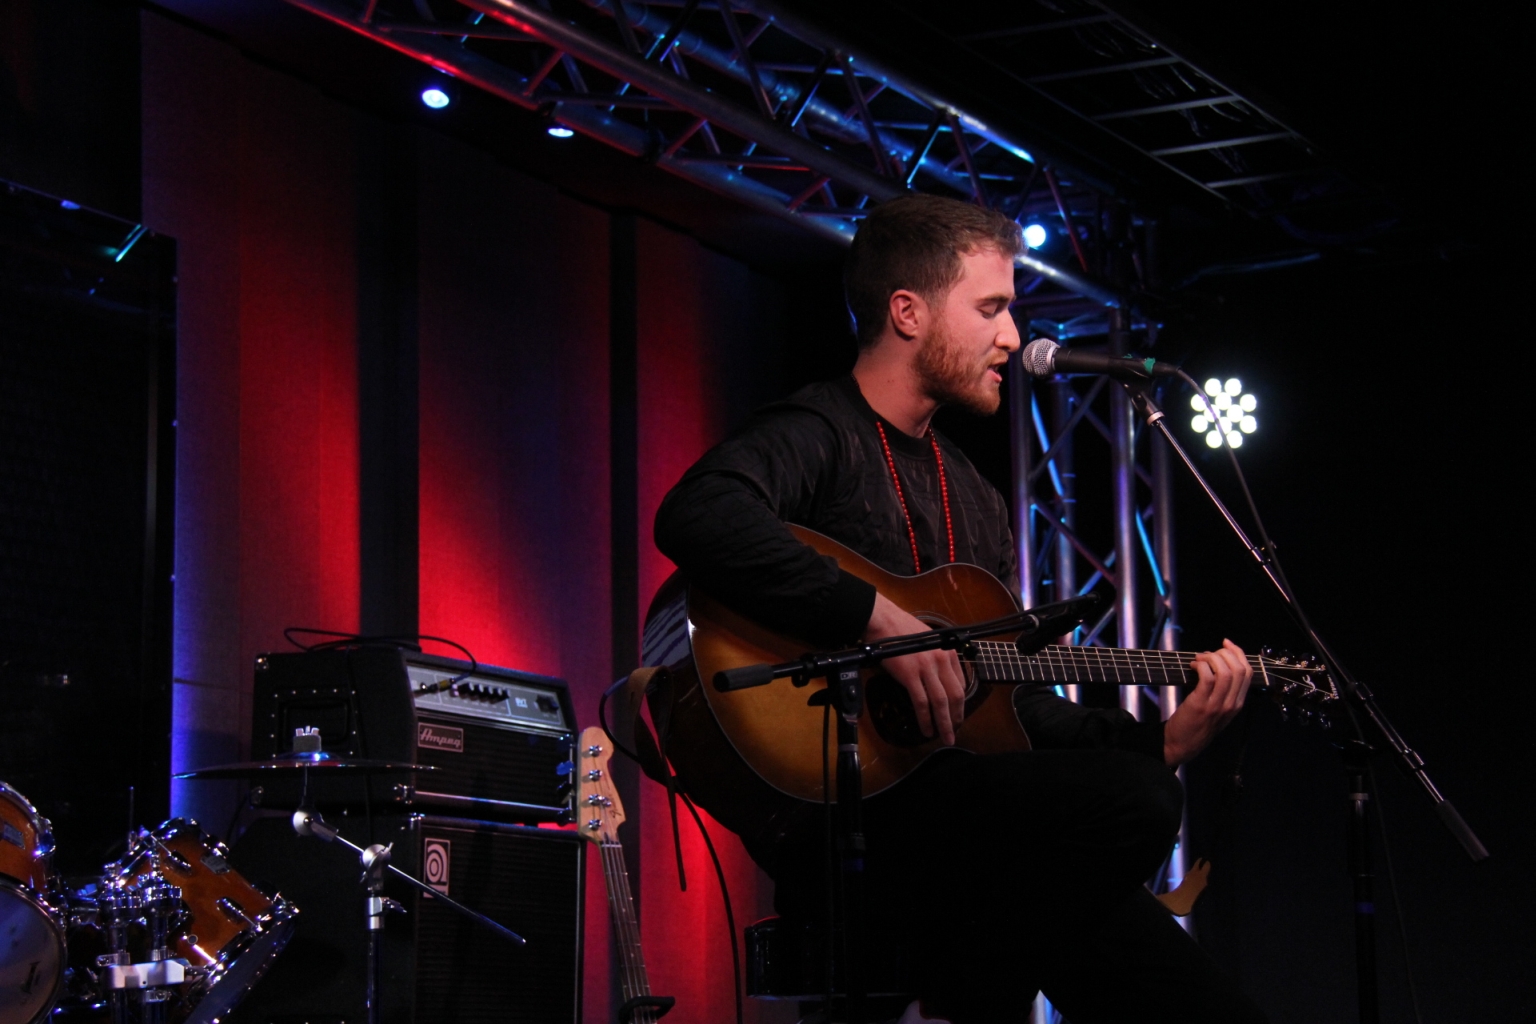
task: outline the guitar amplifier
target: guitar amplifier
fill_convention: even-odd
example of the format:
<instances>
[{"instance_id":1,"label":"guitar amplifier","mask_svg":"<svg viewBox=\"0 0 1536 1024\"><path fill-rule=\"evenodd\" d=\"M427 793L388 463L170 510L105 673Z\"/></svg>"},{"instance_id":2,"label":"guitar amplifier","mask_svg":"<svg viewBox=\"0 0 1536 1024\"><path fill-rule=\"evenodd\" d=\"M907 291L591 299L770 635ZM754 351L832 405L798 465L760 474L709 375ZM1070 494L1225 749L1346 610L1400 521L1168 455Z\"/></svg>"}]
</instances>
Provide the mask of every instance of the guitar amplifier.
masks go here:
<instances>
[{"instance_id":1,"label":"guitar amplifier","mask_svg":"<svg viewBox=\"0 0 1536 1024\"><path fill-rule=\"evenodd\" d=\"M564 680L426 655L390 647L361 646L305 652L262 654L256 660L251 757L262 759L291 752L296 729L319 729L321 748L330 754L429 765L434 771L330 779L321 771L310 772L308 798L321 808L407 808L494 821L554 821L569 817L568 777L557 772L571 756L573 709ZM265 784L259 801L266 806L296 806L301 798L299 781L277 780ZM435 688L445 681L456 681L449 691Z\"/></svg>"},{"instance_id":2,"label":"guitar amplifier","mask_svg":"<svg viewBox=\"0 0 1536 1024\"><path fill-rule=\"evenodd\" d=\"M329 821L351 842L392 844L392 864L524 937L521 947L393 877L386 880L386 895L404 907L404 913L387 913L382 936L379 1017L381 1024L576 1024L580 1021L584 842L574 831L389 812L371 816L339 813ZM252 822L232 848L231 861L246 878L275 887L300 908L293 938L230 1018L232 1024L366 1024L367 931L358 856L341 845L295 835L288 817L265 815Z\"/></svg>"}]
</instances>

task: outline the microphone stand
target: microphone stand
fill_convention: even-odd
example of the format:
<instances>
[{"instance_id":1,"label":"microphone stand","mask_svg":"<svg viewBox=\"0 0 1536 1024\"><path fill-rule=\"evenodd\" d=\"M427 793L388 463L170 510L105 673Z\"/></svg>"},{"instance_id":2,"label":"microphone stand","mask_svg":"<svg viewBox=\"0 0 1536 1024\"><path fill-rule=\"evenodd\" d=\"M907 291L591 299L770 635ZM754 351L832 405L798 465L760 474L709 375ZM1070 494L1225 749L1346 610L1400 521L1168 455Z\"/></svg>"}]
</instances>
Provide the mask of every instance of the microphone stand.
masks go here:
<instances>
[{"instance_id":1,"label":"microphone stand","mask_svg":"<svg viewBox=\"0 0 1536 1024\"><path fill-rule=\"evenodd\" d=\"M1481 841L1430 779L1423 758L1409 745L1380 709L1370 688L1352 676L1312 626L1273 555L1270 544L1255 545L1170 430L1165 415L1151 396L1151 381L1123 382L1137 410L1159 431L1281 597L1286 608L1326 666L1350 707L1364 715L1404 770L1421 784L1439 818L1475 863L1490 856ZM1347 835L1349 870L1354 886L1358 1013L1361 1024L1376 1024L1379 1020L1378 984L1375 957L1374 879L1366 814L1370 794L1369 756L1373 751L1358 720L1353 713L1348 717L1356 735L1343 746L1344 766L1349 785L1350 816Z\"/></svg>"},{"instance_id":2,"label":"microphone stand","mask_svg":"<svg viewBox=\"0 0 1536 1024\"><path fill-rule=\"evenodd\" d=\"M404 881L423 893L441 901L450 908L520 946L526 944L526 940L497 922L459 903L390 863L392 845L372 844L364 849L340 835L339 830L325 821L317 811L302 807L293 814L292 824L296 833L338 843L357 854L364 869L365 906L368 932L366 982L366 1024L379 1024L381 937L386 912L406 912L404 907L383 895L384 878L387 873Z\"/></svg>"},{"instance_id":3,"label":"microphone stand","mask_svg":"<svg viewBox=\"0 0 1536 1024\"><path fill-rule=\"evenodd\" d=\"M864 920L864 860L866 847L862 818L862 768L858 753L859 725L866 705L862 670L889 658L935 649L962 650L976 639L1019 631L1017 645L1022 653L1035 653L1059 634L1079 625L1102 600L1090 594L970 626L940 628L922 633L889 638L842 651L809 653L795 660L773 665L753 665L716 673L712 683L720 692L765 685L779 678L790 678L796 686L805 686L814 678L826 678L827 688L811 697L811 705L831 705L836 716L838 828L838 845L842 879L844 987L847 1024L867 1024L867 1004Z\"/></svg>"}]
</instances>

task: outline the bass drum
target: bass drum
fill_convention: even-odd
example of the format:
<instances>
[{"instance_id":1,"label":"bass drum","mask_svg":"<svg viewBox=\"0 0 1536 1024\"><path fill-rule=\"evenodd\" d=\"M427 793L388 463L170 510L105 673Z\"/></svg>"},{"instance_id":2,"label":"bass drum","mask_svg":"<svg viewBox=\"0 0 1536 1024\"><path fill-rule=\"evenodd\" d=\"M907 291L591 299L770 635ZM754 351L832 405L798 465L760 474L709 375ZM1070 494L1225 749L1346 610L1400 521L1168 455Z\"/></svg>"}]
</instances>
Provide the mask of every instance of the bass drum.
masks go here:
<instances>
[{"instance_id":1,"label":"bass drum","mask_svg":"<svg viewBox=\"0 0 1536 1024\"><path fill-rule=\"evenodd\" d=\"M0 781L0 1024L34 1024L47 1018L58 997L66 962L64 933L59 914L48 901L53 882L51 866L53 843L50 825L19 792Z\"/></svg>"},{"instance_id":2,"label":"bass drum","mask_svg":"<svg viewBox=\"0 0 1536 1024\"><path fill-rule=\"evenodd\" d=\"M293 935L298 908L280 896L263 893L232 868L225 845L201 829L194 820L172 819L152 832L142 832L127 856L107 870L129 884L152 880L144 876L156 876L179 889L187 914L175 933L172 955L189 963L188 980L170 1017L179 1024L208 1024L225 1018L267 971Z\"/></svg>"}]
</instances>

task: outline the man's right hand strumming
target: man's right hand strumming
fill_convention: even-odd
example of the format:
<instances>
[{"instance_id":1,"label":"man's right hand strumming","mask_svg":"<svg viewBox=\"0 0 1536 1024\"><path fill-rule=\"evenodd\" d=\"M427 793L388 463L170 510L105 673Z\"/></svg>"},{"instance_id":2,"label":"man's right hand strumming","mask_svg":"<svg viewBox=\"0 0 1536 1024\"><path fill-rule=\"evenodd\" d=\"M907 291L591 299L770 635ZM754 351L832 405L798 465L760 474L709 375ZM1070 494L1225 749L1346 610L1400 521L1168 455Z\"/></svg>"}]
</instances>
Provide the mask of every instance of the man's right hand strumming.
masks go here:
<instances>
[{"instance_id":1,"label":"man's right hand strumming","mask_svg":"<svg viewBox=\"0 0 1536 1024\"><path fill-rule=\"evenodd\" d=\"M955 732L964 717L965 680L957 654L948 650L931 650L884 661L883 670L905 688L911 700L920 728L925 736L939 735L947 746L955 743ZM899 607L883 595L877 594L873 611L862 638L867 642L928 631L931 627Z\"/></svg>"}]
</instances>

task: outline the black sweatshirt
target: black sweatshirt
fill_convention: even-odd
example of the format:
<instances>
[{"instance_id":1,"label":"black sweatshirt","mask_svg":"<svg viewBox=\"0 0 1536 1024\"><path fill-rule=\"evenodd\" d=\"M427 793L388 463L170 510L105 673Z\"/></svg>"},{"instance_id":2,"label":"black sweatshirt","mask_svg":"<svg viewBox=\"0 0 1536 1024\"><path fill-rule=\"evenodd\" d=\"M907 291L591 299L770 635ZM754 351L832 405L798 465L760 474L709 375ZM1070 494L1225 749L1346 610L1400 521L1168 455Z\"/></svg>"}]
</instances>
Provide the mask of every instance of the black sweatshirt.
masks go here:
<instances>
[{"instance_id":1,"label":"black sweatshirt","mask_svg":"<svg viewBox=\"0 0 1536 1024\"><path fill-rule=\"evenodd\" d=\"M937 462L931 440L908 436L870 408L852 375L838 380L814 384L760 410L738 431L704 455L666 496L655 520L655 543L693 583L740 614L821 648L857 643L871 615L876 591L793 537L784 524L793 523L821 532L896 575L914 575L912 543L876 425L883 426L915 535L922 572L950 561ZM934 430L943 459L954 538L954 560L982 566L1010 587L1014 587L1015 553L1005 501L954 444ZM1123 710L1088 709L1058 697L1047 687L1018 687L1015 706L1034 746L1041 748L1119 748L1162 759L1162 723L1139 723Z\"/></svg>"}]
</instances>

